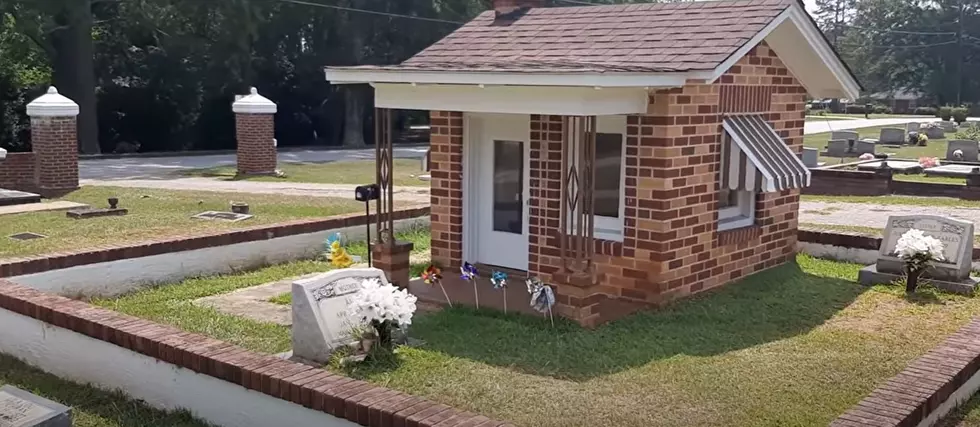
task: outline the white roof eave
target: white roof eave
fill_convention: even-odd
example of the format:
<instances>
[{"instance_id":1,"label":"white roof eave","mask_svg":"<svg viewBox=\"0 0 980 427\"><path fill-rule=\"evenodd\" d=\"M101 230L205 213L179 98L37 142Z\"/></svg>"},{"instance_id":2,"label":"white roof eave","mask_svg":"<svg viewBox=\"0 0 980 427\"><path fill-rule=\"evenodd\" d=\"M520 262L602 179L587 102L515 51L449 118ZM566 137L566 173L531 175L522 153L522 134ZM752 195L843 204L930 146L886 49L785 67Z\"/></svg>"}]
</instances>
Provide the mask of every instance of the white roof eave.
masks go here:
<instances>
[{"instance_id":1,"label":"white roof eave","mask_svg":"<svg viewBox=\"0 0 980 427\"><path fill-rule=\"evenodd\" d=\"M479 85L547 86L584 87L679 87L685 85L688 78L692 78L692 73L637 73L633 72L581 73L492 72L451 71L382 70L329 69L325 70L326 79L334 84L368 84L383 83L406 84Z\"/></svg>"}]
</instances>

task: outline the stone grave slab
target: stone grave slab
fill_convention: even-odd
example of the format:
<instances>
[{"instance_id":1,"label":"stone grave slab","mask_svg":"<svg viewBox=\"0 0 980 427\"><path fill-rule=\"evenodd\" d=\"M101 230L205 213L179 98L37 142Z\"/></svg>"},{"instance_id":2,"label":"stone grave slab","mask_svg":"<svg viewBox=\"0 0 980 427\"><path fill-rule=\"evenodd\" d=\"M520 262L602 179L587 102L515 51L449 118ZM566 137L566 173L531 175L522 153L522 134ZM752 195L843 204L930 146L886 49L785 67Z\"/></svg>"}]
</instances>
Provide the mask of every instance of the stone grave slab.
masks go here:
<instances>
[{"instance_id":1,"label":"stone grave slab","mask_svg":"<svg viewBox=\"0 0 980 427\"><path fill-rule=\"evenodd\" d=\"M968 140L948 140L945 160L956 161L977 162L980 155L980 147L976 141ZM962 154L962 158L958 158L955 153L958 149Z\"/></svg>"},{"instance_id":2,"label":"stone grave slab","mask_svg":"<svg viewBox=\"0 0 980 427\"><path fill-rule=\"evenodd\" d=\"M0 206L9 206L26 204L37 203L41 202L41 196L37 194L20 191L4 189L0 188Z\"/></svg>"},{"instance_id":3,"label":"stone grave slab","mask_svg":"<svg viewBox=\"0 0 980 427\"><path fill-rule=\"evenodd\" d=\"M47 238L48 236L32 232L21 232L8 236L8 238L15 240L21 241L25 241L39 239Z\"/></svg>"},{"instance_id":4,"label":"stone grave slab","mask_svg":"<svg viewBox=\"0 0 980 427\"><path fill-rule=\"evenodd\" d=\"M231 222L237 222L246 220L252 218L253 215L229 212L207 211L193 216L191 218L209 220L217 220Z\"/></svg>"},{"instance_id":5,"label":"stone grave slab","mask_svg":"<svg viewBox=\"0 0 980 427\"><path fill-rule=\"evenodd\" d=\"M889 216L880 248L877 262L862 269L859 273L859 282L867 285L891 283L902 278L905 273L904 269L905 263L895 255L897 242L904 233L911 229L921 230L927 235L937 238L944 244L944 260L931 263L930 268L921 276L928 282L941 289L959 293L972 294L979 280L970 277L974 237L974 224L947 217L928 215Z\"/></svg>"},{"instance_id":6,"label":"stone grave slab","mask_svg":"<svg viewBox=\"0 0 980 427\"><path fill-rule=\"evenodd\" d=\"M39 212L56 211L86 207L89 205L68 201L61 200L59 201L25 204L20 205L0 206L0 216L5 215L34 212Z\"/></svg>"},{"instance_id":7,"label":"stone grave slab","mask_svg":"<svg viewBox=\"0 0 980 427\"><path fill-rule=\"evenodd\" d=\"M122 216L128 214L128 209L122 208L85 208L81 209L74 209L66 212L66 216L69 218L77 219L81 219L110 216Z\"/></svg>"},{"instance_id":8,"label":"stone grave slab","mask_svg":"<svg viewBox=\"0 0 980 427\"><path fill-rule=\"evenodd\" d=\"M820 166L818 159L818 150L814 148L804 147L801 155L801 159L807 168L815 168Z\"/></svg>"},{"instance_id":9,"label":"stone grave slab","mask_svg":"<svg viewBox=\"0 0 980 427\"><path fill-rule=\"evenodd\" d=\"M906 143L906 129L900 128L882 128L880 131L879 143L884 144L900 145Z\"/></svg>"},{"instance_id":10,"label":"stone grave slab","mask_svg":"<svg viewBox=\"0 0 980 427\"><path fill-rule=\"evenodd\" d=\"M350 334L353 328L366 326L347 316L347 308L351 298L361 287L363 280L376 279L385 284L389 283L382 270L371 268L356 269L349 268L332 271L312 277L295 281L292 286L292 338L293 356L305 360L322 363L328 362L331 354L339 347L347 346L357 339Z\"/></svg>"},{"instance_id":11,"label":"stone grave slab","mask_svg":"<svg viewBox=\"0 0 980 427\"><path fill-rule=\"evenodd\" d=\"M935 176L952 177L963 178L967 177L974 168L980 167L980 165L949 164L925 169L924 172L925 176Z\"/></svg>"},{"instance_id":12,"label":"stone grave slab","mask_svg":"<svg viewBox=\"0 0 980 427\"><path fill-rule=\"evenodd\" d=\"M72 427L71 409L63 405L11 386L7 385L0 388L0 427Z\"/></svg>"},{"instance_id":13,"label":"stone grave slab","mask_svg":"<svg viewBox=\"0 0 980 427\"><path fill-rule=\"evenodd\" d=\"M826 151L826 155L830 157L845 157L850 155L850 144L848 140L839 140L833 139L828 142Z\"/></svg>"},{"instance_id":14,"label":"stone grave slab","mask_svg":"<svg viewBox=\"0 0 980 427\"><path fill-rule=\"evenodd\" d=\"M877 161L865 163L858 165L858 170L865 171L874 171L881 167L882 162L887 162L887 165L896 173L910 174L922 172L922 167L918 162L910 161L887 160L885 161Z\"/></svg>"},{"instance_id":15,"label":"stone grave slab","mask_svg":"<svg viewBox=\"0 0 980 427\"><path fill-rule=\"evenodd\" d=\"M876 143L863 140L859 140L854 142L853 154L859 156L865 154L875 154Z\"/></svg>"}]
</instances>

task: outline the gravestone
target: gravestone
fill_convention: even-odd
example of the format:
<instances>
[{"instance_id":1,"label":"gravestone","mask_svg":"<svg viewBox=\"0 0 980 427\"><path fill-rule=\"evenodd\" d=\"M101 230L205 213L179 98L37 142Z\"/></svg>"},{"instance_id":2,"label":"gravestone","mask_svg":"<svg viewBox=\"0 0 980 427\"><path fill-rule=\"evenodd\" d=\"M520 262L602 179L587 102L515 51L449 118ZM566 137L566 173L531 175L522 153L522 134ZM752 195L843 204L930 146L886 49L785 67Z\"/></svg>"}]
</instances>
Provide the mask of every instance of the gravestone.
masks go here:
<instances>
[{"instance_id":1,"label":"gravestone","mask_svg":"<svg viewBox=\"0 0 980 427\"><path fill-rule=\"evenodd\" d=\"M845 157L850 155L850 143L846 140L829 140L827 146L826 155L830 157Z\"/></svg>"},{"instance_id":2,"label":"gravestone","mask_svg":"<svg viewBox=\"0 0 980 427\"><path fill-rule=\"evenodd\" d=\"M926 169L924 172L926 176L938 176L960 178L965 178L978 166L961 164L948 164Z\"/></svg>"},{"instance_id":3,"label":"gravestone","mask_svg":"<svg viewBox=\"0 0 980 427\"><path fill-rule=\"evenodd\" d=\"M71 427L72 423L71 414L71 408L8 385L0 388L0 427Z\"/></svg>"},{"instance_id":4,"label":"gravestone","mask_svg":"<svg viewBox=\"0 0 980 427\"><path fill-rule=\"evenodd\" d=\"M805 147L804 146L801 158L806 168L814 168L819 167L818 156L818 149Z\"/></svg>"},{"instance_id":5,"label":"gravestone","mask_svg":"<svg viewBox=\"0 0 980 427\"><path fill-rule=\"evenodd\" d=\"M9 206L36 203L41 203L41 196L37 194L0 188L0 206Z\"/></svg>"},{"instance_id":6,"label":"gravestone","mask_svg":"<svg viewBox=\"0 0 980 427\"><path fill-rule=\"evenodd\" d=\"M853 155L854 154L859 156L866 153L875 154L875 149L876 145L872 142L863 140L859 140L854 143Z\"/></svg>"},{"instance_id":7,"label":"gravestone","mask_svg":"<svg viewBox=\"0 0 980 427\"><path fill-rule=\"evenodd\" d=\"M980 155L980 149L977 142L972 140L949 140L947 143L946 160L954 161L977 162ZM958 159L954 156L954 152L959 149L962 153L962 159Z\"/></svg>"},{"instance_id":8,"label":"gravestone","mask_svg":"<svg viewBox=\"0 0 980 427\"><path fill-rule=\"evenodd\" d=\"M905 143L906 135L906 130L901 128L882 128L880 131L880 135L879 140L881 144L887 144L900 145Z\"/></svg>"},{"instance_id":9,"label":"gravestone","mask_svg":"<svg viewBox=\"0 0 980 427\"><path fill-rule=\"evenodd\" d=\"M845 140L850 142L848 143L852 143L859 138L858 132L852 131L832 131L830 139L835 140Z\"/></svg>"},{"instance_id":10,"label":"gravestone","mask_svg":"<svg viewBox=\"0 0 980 427\"><path fill-rule=\"evenodd\" d=\"M957 130L957 126L954 122L948 121L941 121L939 122L942 128L945 132L956 132Z\"/></svg>"},{"instance_id":11,"label":"gravestone","mask_svg":"<svg viewBox=\"0 0 980 427\"><path fill-rule=\"evenodd\" d=\"M929 139L940 139L945 138L945 132L943 128L939 127L928 127L923 130Z\"/></svg>"},{"instance_id":12,"label":"gravestone","mask_svg":"<svg viewBox=\"0 0 980 427\"><path fill-rule=\"evenodd\" d=\"M974 234L974 227L972 223L941 216L923 215L890 216L880 246L877 262L862 269L859 273L859 282L868 285L891 283L901 279L905 273L905 262L896 255L896 245L901 236L910 229L922 230L927 235L938 239L944 244L944 260L931 263L929 268L924 272L922 277L935 286L952 292L972 294L978 281L970 276L972 261Z\"/></svg>"},{"instance_id":13,"label":"gravestone","mask_svg":"<svg viewBox=\"0 0 980 427\"><path fill-rule=\"evenodd\" d=\"M922 171L922 167L918 162L910 161L888 160L884 161L874 161L860 164L857 166L859 171L869 171L873 172L879 169L882 163L886 162L890 169L895 173L910 174L919 173Z\"/></svg>"},{"instance_id":14,"label":"gravestone","mask_svg":"<svg viewBox=\"0 0 980 427\"><path fill-rule=\"evenodd\" d=\"M357 339L351 335L352 329L365 326L347 316L347 310L350 300L360 289L364 280L377 279L387 286L388 282L382 270L372 268L356 269L348 268L332 271L313 277L296 281L292 286L292 338L293 356L306 360L323 363L328 362L332 353L338 348L349 345Z\"/></svg>"},{"instance_id":15,"label":"gravestone","mask_svg":"<svg viewBox=\"0 0 980 427\"><path fill-rule=\"evenodd\" d=\"M921 124L917 122L906 123L906 131L911 132L917 132L921 129Z\"/></svg>"}]
</instances>

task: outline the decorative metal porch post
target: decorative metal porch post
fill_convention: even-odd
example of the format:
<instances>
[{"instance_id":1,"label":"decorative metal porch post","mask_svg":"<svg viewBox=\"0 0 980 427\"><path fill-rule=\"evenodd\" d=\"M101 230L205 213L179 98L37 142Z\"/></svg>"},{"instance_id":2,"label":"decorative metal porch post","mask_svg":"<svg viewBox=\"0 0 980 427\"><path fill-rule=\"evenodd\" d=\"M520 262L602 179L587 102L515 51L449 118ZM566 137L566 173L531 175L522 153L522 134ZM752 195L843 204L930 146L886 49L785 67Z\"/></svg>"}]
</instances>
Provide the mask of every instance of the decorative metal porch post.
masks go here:
<instances>
[{"instance_id":1,"label":"decorative metal porch post","mask_svg":"<svg viewBox=\"0 0 980 427\"><path fill-rule=\"evenodd\" d=\"M410 253L413 248L412 242L397 242L394 233L394 197L392 177L393 161L392 113L390 109L384 108L375 108L375 117L376 177L380 195L377 200L376 219L377 241L372 247L373 261L374 266L384 271L390 282L402 288L409 288L409 265Z\"/></svg>"},{"instance_id":2,"label":"decorative metal porch post","mask_svg":"<svg viewBox=\"0 0 980 427\"><path fill-rule=\"evenodd\" d=\"M560 226L562 231L560 245L563 272L580 279L584 277L591 281L595 279L595 270L593 260L595 251L594 234L595 146L597 120L595 116L565 116L563 121L562 167L561 218Z\"/></svg>"}]
</instances>

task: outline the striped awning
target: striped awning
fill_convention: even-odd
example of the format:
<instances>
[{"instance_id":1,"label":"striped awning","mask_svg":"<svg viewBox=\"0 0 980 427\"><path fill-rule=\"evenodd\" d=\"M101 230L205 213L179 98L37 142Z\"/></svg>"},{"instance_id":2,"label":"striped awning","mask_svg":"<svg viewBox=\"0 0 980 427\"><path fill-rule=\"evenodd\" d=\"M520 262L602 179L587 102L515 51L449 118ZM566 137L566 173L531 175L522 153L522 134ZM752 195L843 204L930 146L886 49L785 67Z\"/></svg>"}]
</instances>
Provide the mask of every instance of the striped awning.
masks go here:
<instances>
[{"instance_id":1,"label":"striped awning","mask_svg":"<svg viewBox=\"0 0 980 427\"><path fill-rule=\"evenodd\" d=\"M725 116L723 123L728 149L722 151L728 158L723 160L727 167L727 173L722 173L722 186L734 190L773 192L809 186L811 174L800 159L784 142L771 126L758 114Z\"/></svg>"}]
</instances>

